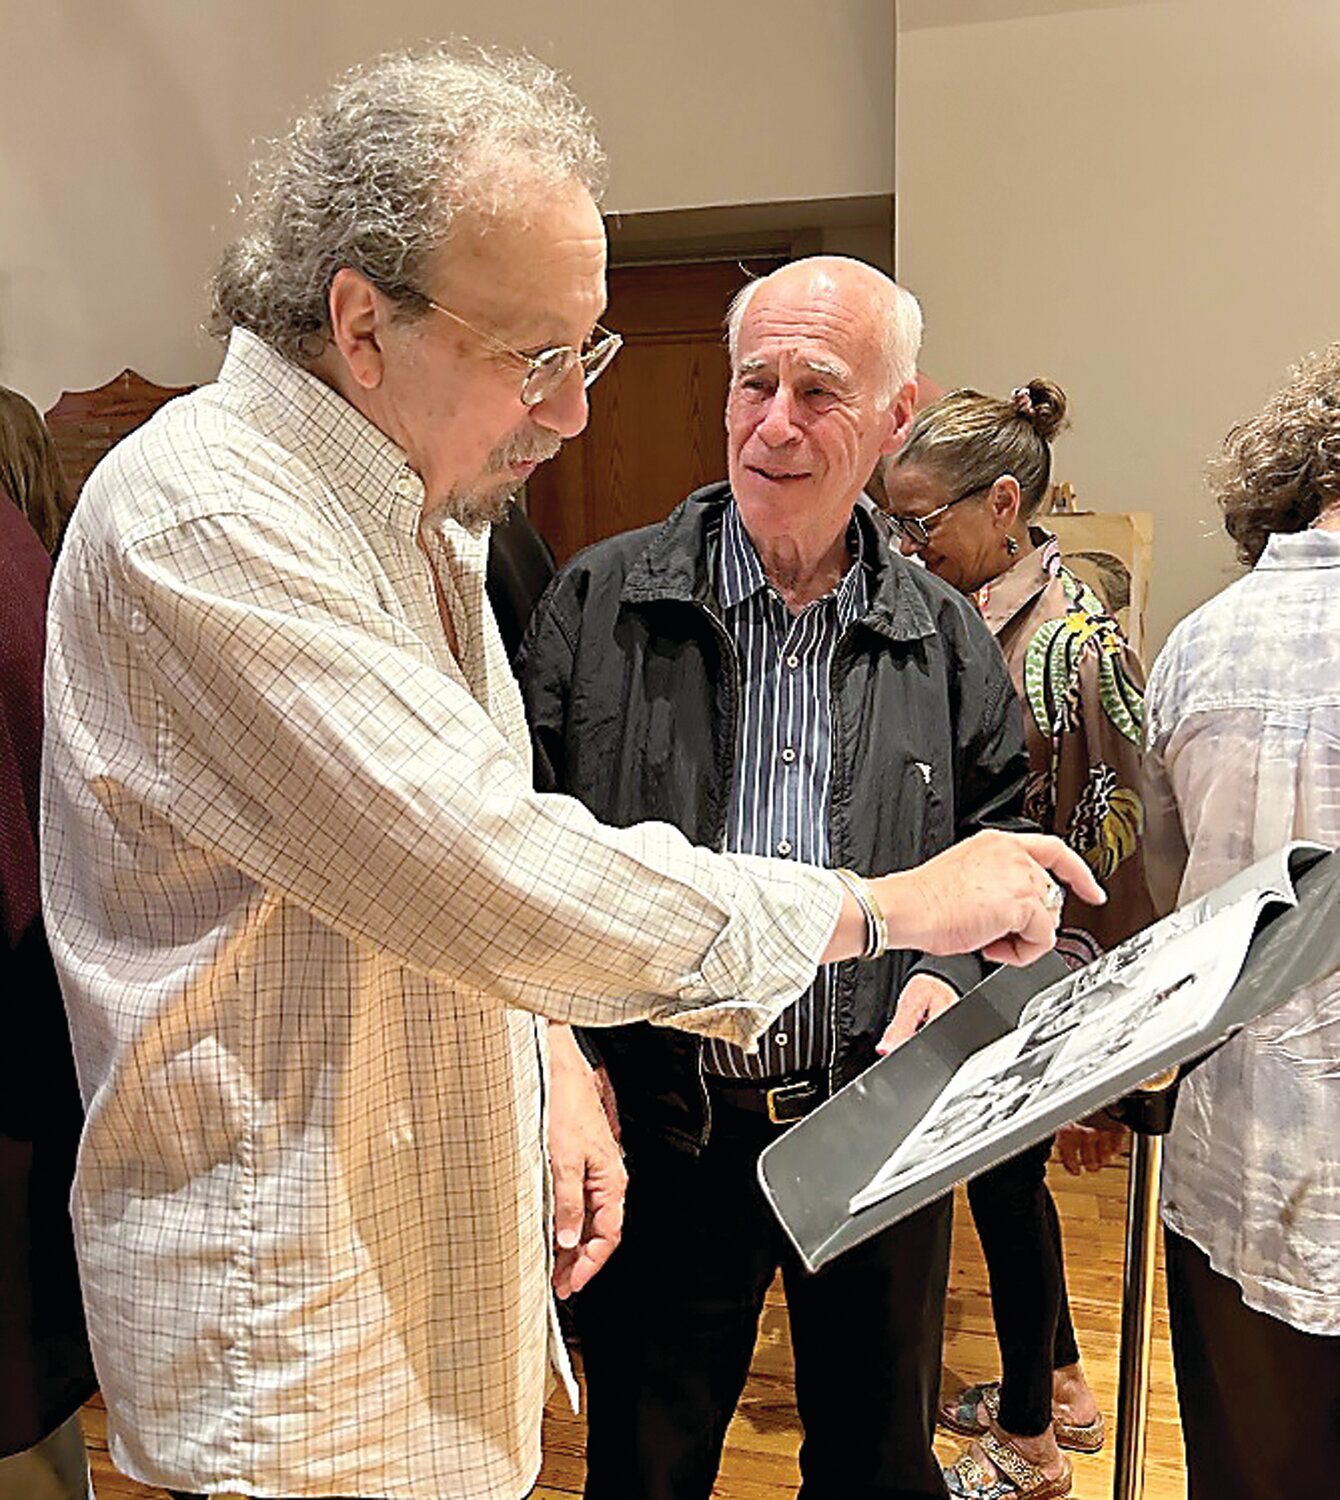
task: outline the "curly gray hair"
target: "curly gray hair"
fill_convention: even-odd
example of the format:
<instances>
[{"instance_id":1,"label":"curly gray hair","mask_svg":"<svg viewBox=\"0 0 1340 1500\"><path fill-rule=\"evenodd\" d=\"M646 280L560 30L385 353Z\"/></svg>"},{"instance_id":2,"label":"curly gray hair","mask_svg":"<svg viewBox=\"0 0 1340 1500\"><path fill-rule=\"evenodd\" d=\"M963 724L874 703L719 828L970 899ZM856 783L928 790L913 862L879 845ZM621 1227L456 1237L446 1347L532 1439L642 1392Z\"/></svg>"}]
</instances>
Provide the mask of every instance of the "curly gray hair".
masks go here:
<instances>
[{"instance_id":1,"label":"curly gray hair","mask_svg":"<svg viewBox=\"0 0 1340 1500\"><path fill-rule=\"evenodd\" d=\"M1211 478L1228 532L1243 563L1255 565L1272 534L1304 531L1324 510L1340 502L1340 342L1304 359L1291 373L1291 379L1254 418L1231 429L1224 441L1222 456L1211 466Z\"/></svg>"},{"instance_id":2,"label":"curly gray hair","mask_svg":"<svg viewBox=\"0 0 1340 1500\"><path fill-rule=\"evenodd\" d=\"M336 272L345 266L357 270L412 317L428 313L421 282L427 258L447 240L458 215L522 211L549 190L575 179L598 199L604 186L605 158L588 113L559 74L527 55L451 43L428 51L394 53L350 71L273 146L269 162L259 167L249 209L249 232L225 250L212 281L212 331L224 337L236 326L246 327L295 363L316 357L329 336L328 292Z\"/></svg>"}]
</instances>

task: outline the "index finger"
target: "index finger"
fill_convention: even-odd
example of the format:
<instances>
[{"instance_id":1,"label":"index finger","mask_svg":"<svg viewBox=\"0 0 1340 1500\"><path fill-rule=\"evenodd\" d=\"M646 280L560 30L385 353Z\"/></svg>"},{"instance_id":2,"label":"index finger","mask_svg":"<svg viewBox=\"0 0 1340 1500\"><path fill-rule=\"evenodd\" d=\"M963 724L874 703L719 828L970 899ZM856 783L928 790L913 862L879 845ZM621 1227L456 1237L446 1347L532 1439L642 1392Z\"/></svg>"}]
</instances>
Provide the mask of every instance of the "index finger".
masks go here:
<instances>
[{"instance_id":1,"label":"index finger","mask_svg":"<svg viewBox=\"0 0 1340 1500\"><path fill-rule=\"evenodd\" d=\"M1032 857L1056 878L1064 883L1071 891L1089 904L1098 905L1106 902L1107 896L1084 860L1061 840L1053 835L1021 834L1019 837Z\"/></svg>"}]
</instances>

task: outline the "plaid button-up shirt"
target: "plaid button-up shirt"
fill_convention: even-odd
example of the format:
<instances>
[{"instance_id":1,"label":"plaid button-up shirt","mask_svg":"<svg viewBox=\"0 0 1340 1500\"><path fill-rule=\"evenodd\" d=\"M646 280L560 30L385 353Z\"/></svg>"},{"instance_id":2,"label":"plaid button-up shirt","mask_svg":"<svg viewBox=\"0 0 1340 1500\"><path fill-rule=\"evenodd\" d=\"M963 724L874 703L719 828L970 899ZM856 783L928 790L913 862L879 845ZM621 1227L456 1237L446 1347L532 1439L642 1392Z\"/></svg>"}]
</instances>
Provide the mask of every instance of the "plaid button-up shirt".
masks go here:
<instances>
[{"instance_id":1,"label":"plaid button-up shirt","mask_svg":"<svg viewBox=\"0 0 1340 1500\"><path fill-rule=\"evenodd\" d=\"M604 829L576 801L533 793L522 706L483 593L485 541L448 521L421 537L422 485L397 448L334 392L244 332L235 332L218 382L170 405L112 453L85 488L53 585L47 676L44 896L88 1113L72 1201L83 1282L115 1462L140 1480L175 1487L318 1496L518 1497L535 1481L552 1320L544 1108L545 1032L534 1011L595 1025L648 1017L749 1042L810 983L841 899L831 874L695 849L668 826ZM459 640L459 661L447 647L437 590Z\"/></svg>"},{"instance_id":2,"label":"plaid button-up shirt","mask_svg":"<svg viewBox=\"0 0 1340 1500\"><path fill-rule=\"evenodd\" d=\"M1172 632L1151 673L1147 703L1147 859L1155 897L1164 909L1196 898L1296 837L1340 847L1340 533L1317 530L1271 536L1255 568L1181 622ZM1340 1338L1340 976L1331 974L1249 1024L1183 1078L1164 1160L1162 1211L1165 1222L1204 1251L1216 1271L1238 1283L1246 1305L1314 1335Z\"/></svg>"}]
</instances>

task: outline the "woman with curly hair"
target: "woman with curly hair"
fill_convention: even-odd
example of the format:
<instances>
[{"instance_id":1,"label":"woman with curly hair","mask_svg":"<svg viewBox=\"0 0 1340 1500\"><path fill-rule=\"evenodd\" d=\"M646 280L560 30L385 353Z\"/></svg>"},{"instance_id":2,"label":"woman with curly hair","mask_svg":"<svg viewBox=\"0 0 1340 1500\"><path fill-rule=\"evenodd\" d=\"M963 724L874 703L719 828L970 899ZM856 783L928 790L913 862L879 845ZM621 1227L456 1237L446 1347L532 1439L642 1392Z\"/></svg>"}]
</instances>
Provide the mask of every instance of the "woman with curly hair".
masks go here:
<instances>
[{"instance_id":1,"label":"woman with curly hair","mask_svg":"<svg viewBox=\"0 0 1340 1500\"><path fill-rule=\"evenodd\" d=\"M1340 976L1330 976L1250 1025L1184 1078L1166 1150L1162 1195L1170 1319L1191 1500L1264 1500L1336 1493L1340 1485ZM1147 706L1147 851L1152 890L1164 910L1195 898L1294 837L1340 846L1340 343L1305 361L1259 415L1230 431L1214 478L1226 528L1251 571L1175 628L1151 673Z\"/></svg>"},{"instance_id":2,"label":"woman with curly hair","mask_svg":"<svg viewBox=\"0 0 1340 1500\"><path fill-rule=\"evenodd\" d=\"M929 570L976 600L1001 647L1023 704L1031 773L1024 810L1047 831L1059 834L1084 857L1109 891L1107 906L1083 911L1067 900L1056 949L1078 966L1152 920L1140 845L1143 815L1138 787L1142 720L1141 668L1099 598L1062 563L1056 538L1035 523L1051 473L1050 441L1065 419L1066 397L1055 383L1037 378L1002 401L970 390L954 391L923 411L882 475L888 514L906 554L918 554ZM1059 1220L1045 1178L1051 1139L973 1179L967 1192L989 1272L993 1314L1002 1360L1001 1381L970 1385L940 1408L940 1425L980 1440L945 1474L952 1494L995 1497L1017 1489L1037 1500L1069 1493L1072 1472L1061 1447L1094 1452L1103 1442L1103 1421L1082 1369L1068 1306ZM1077 1124L1060 1133L1060 1154L1068 1170L1095 1169L1109 1159L1119 1138L1114 1132ZM910 1028L887 1036L895 1045Z\"/></svg>"}]
</instances>

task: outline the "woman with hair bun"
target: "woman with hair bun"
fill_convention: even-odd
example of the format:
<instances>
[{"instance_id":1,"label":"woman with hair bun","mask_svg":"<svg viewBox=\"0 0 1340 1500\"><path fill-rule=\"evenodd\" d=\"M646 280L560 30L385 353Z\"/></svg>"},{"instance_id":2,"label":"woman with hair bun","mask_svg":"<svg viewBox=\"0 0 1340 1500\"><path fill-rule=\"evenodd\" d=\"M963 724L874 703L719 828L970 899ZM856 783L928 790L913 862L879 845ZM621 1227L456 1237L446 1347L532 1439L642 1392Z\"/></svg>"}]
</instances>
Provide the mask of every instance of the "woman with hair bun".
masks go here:
<instances>
[{"instance_id":1,"label":"woman with hair bun","mask_svg":"<svg viewBox=\"0 0 1340 1500\"><path fill-rule=\"evenodd\" d=\"M1143 718L1141 667L1097 595L1062 563L1056 538L1034 522L1051 480L1050 441L1065 421L1066 395L1051 381L1036 378L1004 399L958 389L919 413L903 447L885 463L882 476L887 512L904 552L977 602L1000 646L1023 705L1031 772L1024 810L1047 831L1060 835L1084 857L1109 892L1106 906L1082 910L1066 901L1056 949L1078 966L1153 920L1141 853L1140 754ZM970 1181L968 1196L986 1260L1002 1368L1001 1381L971 1385L940 1408L940 1424L979 1440L945 1475L952 1495L994 1497L1017 1490L1038 1500L1069 1493L1072 1468L1061 1447L1092 1453L1103 1444L1103 1420L1083 1374L1068 1307L1059 1221L1045 1178L1050 1139ZM1074 1124L1058 1137L1061 1158L1068 1171L1095 1170L1112 1156L1119 1138L1114 1130ZM911 1029L896 1019L884 1041L895 1046Z\"/></svg>"}]
</instances>

